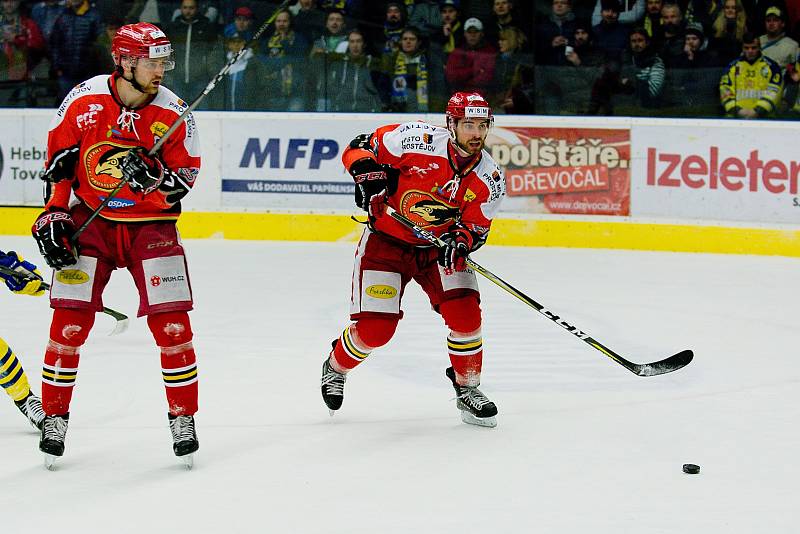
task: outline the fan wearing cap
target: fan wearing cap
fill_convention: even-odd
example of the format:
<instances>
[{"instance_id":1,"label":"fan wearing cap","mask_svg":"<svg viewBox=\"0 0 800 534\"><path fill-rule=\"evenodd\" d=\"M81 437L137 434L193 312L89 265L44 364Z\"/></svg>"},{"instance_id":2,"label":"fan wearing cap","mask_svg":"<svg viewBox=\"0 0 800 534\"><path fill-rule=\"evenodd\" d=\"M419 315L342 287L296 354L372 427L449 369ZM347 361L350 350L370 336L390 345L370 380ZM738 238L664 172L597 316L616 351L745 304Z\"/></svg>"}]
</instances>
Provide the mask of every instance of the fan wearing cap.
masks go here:
<instances>
[{"instance_id":1,"label":"fan wearing cap","mask_svg":"<svg viewBox=\"0 0 800 534\"><path fill-rule=\"evenodd\" d=\"M702 25L695 22L687 24L684 34L684 43L683 54L674 60L672 67L680 69L703 69L718 66L718 61L714 52L709 50ZM696 83L702 78L695 73L688 76L686 81ZM691 97L694 95L686 95Z\"/></svg>"},{"instance_id":2,"label":"fan wearing cap","mask_svg":"<svg viewBox=\"0 0 800 534\"><path fill-rule=\"evenodd\" d=\"M128 269L139 293L139 316L146 316L148 326L159 349L175 455L184 456L198 450L193 417L197 409L197 372L188 312L194 307L184 251L175 226L181 212L181 199L190 192L200 169L199 142L192 114L179 121L179 116L189 105L161 84L165 73L174 67L171 43L159 28L146 22L122 26L112 40L114 74L96 76L74 87L56 112L48 133L44 208L31 229L45 262L55 270L50 295L52 314L50 338L45 351L42 396L46 417L39 449L54 458L63 454L73 388L76 382L80 351L93 326L95 313L103 309L103 292L115 268ZM150 155L149 151L174 123L178 127L157 153ZM76 230L98 209L98 215L75 240ZM101 210L102 203L122 183L121 187ZM140 364L131 361L131 372Z\"/></svg>"},{"instance_id":3,"label":"fan wearing cap","mask_svg":"<svg viewBox=\"0 0 800 534\"><path fill-rule=\"evenodd\" d=\"M464 29L460 17L460 4L458 0L441 0L439 6L441 18L441 22L440 29L432 35L431 40L441 45L446 55L450 54L455 48L463 43L464 35Z\"/></svg>"},{"instance_id":4,"label":"fan wearing cap","mask_svg":"<svg viewBox=\"0 0 800 534\"><path fill-rule=\"evenodd\" d=\"M464 27L464 44L454 49L447 59L445 75L449 86L456 91L487 93L491 87L494 76L496 63L496 49L484 40L483 25L479 19L475 18L465 20Z\"/></svg>"},{"instance_id":5,"label":"fan wearing cap","mask_svg":"<svg viewBox=\"0 0 800 534\"><path fill-rule=\"evenodd\" d=\"M446 342L451 366L445 371L456 391L463 421L473 424L494 427L497 407L476 388L480 384L483 354L480 299L475 273L466 268L466 256L476 250L486 241L494 217L505 194L505 179L502 171L484 148L494 115L488 103L480 94L458 92L451 97L446 107L446 128L419 122L389 125L356 137L343 152L342 162L356 183L355 198L357 206L368 214L368 222L357 248L352 284L350 323L336 340L323 365L321 388L324 401L332 413L343 405L345 377L374 350L388 343L403 315L401 301L406 285L413 280L419 284L449 329ZM444 246L435 247L384 212L386 205L444 241Z\"/></svg>"},{"instance_id":6,"label":"fan wearing cap","mask_svg":"<svg viewBox=\"0 0 800 534\"><path fill-rule=\"evenodd\" d=\"M786 21L784 12L778 6L770 6L765 11L764 18L765 34L760 36L759 39L763 55L773 60L784 68L788 65L793 64L796 60L800 51L797 41L786 35L785 31Z\"/></svg>"}]
</instances>

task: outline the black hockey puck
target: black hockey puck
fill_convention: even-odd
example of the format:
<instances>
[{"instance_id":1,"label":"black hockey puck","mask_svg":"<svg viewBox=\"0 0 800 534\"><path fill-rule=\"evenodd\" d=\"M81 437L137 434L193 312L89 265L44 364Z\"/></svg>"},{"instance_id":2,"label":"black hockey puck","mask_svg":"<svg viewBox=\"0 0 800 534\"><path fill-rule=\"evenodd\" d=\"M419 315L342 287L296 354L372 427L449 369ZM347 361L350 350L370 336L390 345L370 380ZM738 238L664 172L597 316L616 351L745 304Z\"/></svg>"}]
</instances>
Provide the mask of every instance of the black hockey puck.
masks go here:
<instances>
[{"instance_id":1,"label":"black hockey puck","mask_svg":"<svg viewBox=\"0 0 800 534\"><path fill-rule=\"evenodd\" d=\"M700 471L700 466L695 464L683 464L683 472L689 474L698 474Z\"/></svg>"}]
</instances>

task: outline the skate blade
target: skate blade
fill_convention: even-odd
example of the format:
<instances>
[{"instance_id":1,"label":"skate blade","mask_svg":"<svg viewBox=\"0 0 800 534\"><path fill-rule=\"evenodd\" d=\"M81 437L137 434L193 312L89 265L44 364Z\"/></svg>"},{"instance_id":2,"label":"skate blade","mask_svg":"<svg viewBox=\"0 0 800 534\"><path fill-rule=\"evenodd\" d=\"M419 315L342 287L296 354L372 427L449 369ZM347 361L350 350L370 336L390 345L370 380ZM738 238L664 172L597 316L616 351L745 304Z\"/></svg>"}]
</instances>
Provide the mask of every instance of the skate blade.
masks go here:
<instances>
[{"instance_id":1,"label":"skate blade","mask_svg":"<svg viewBox=\"0 0 800 534\"><path fill-rule=\"evenodd\" d=\"M461 411L461 417L463 422L468 424L485 427L493 428L497 426L496 418L494 416L485 418L479 418L470 413L466 411Z\"/></svg>"},{"instance_id":2,"label":"skate blade","mask_svg":"<svg viewBox=\"0 0 800 534\"><path fill-rule=\"evenodd\" d=\"M44 467L49 471L56 471L56 460L60 457L45 453L44 456Z\"/></svg>"},{"instance_id":3,"label":"skate blade","mask_svg":"<svg viewBox=\"0 0 800 534\"><path fill-rule=\"evenodd\" d=\"M194 461L194 454L192 453L179 457L182 462L188 471L193 469Z\"/></svg>"}]
</instances>

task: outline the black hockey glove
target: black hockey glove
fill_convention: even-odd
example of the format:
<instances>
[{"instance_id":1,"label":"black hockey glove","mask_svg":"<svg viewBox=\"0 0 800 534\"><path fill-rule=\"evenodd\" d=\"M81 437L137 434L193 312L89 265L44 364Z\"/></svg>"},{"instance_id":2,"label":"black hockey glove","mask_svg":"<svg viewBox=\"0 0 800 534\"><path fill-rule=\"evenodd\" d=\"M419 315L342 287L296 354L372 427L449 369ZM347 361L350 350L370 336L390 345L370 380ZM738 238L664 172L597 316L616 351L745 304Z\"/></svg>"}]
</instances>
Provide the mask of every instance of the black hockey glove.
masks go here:
<instances>
[{"instance_id":1,"label":"black hockey glove","mask_svg":"<svg viewBox=\"0 0 800 534\"><path fill-rule=\"evenodd\" d=\"M120 166L120 170L123 176L126 180L131 191L136 192L141 192L146 195L159 188L163 181L166 167L158 156L149 156L143 147L137 147L130 150L123 160Z\"/></svg>"},{"instance_id":2,"label":"black hockey glove","mask_svg":"<svg viewBox=\"0 0 800 534\"><path fill-rule=\"evenodd\" d=\"M355 193L355 204L373 217L379 217L384 213L380 206L396 191L400 172L387 165L382 165L370 158L364 158L354 163L350 168L350 172L356 184Z\"/></svg>"},{"instance_id":3,"label":"black hockey glove","mask_svg":"<svg viewBox=\"0 0 800 534\"><path fill-rule=\"evenodd\" d=\"M76 230L75 225L70 214L62 209L52 209L42 213L37 219L32 228L32 234L37 243L41 254L49 266L54 269L60 269L77 263L77 250L71 245L71 238Z\"/></svg>"},{"instance_id":4,"label":"black hockey glove","mask_svg":"<svg viewBox=\"0 0 800 534\"><path fill-rule=\"evenodd\" d=\"M445 243L439 249L438 263L447 271L464 271L466 268L466 257L471 251L473 246L474 240L473 234L466 228L460 225L455 225L439 238Z\"/></svg>"}]
</instances>

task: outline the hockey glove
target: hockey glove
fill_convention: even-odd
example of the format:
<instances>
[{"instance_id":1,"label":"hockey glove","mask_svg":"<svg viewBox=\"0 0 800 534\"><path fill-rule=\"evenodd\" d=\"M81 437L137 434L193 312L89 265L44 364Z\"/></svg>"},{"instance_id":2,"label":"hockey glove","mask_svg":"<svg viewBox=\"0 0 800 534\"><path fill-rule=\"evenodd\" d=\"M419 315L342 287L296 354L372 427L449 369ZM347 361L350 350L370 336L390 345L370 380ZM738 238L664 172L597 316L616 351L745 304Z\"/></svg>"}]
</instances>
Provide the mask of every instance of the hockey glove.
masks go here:
<instances>
[{"instance_id":1,"label":"hockey glove","mask_svg":"<svg viewBox=\"0 0 800 534\"><path fill-rule=\"evenodd\" d=\"M459 271L464 271L466 268L466 258L472 249L474 239L472 233L466 228L460 225L455 225L446 233L439 238L445 243L439 249L438 263L444 268L446 272Z\"/></svg>"},{"instance_id":2,"label":"hockey glove","mask_svg":"<svg viewBox=\"0 0 800 534\"><path fill-rule=\"evenodd\" d=\"M130 150L123 160L120 166L120 170L123 176L126 180L131 191L136 192L141 192L146 195L159 188L163 181L166 167L160 159L156 156L149 156L143 147L137 147Z\"/></svg>"},{"instance_id":3,"label":"hockey glove","mask_svg":"<svg viewBox=\"0 0 800 534\"><path fill-rule=\"evenodd\" d=\"M52 209L42 213L35 222L32 228L32 234L38 245L40 252L49 266L55 269L60 269L77 263L77 250L73 248L70 240L76 229L71 216L68 212L58 209Z\"/></svg>"},{"instance_id":4,"label":"hockey glove","mask_svg":"<svg viewBox=\"0 0 800 534\"><path fill-rule=\"evenodd\" d=\"M365 158L356 162L351 166L350 171L356 184L355 193L355 204L373 217L379 217L383 215L383 205L388 197L396 191L400 172L387 165L381 165L371 158Z\"/></svg>"},{"instance_id":5,"label":"hockey glove","mask_svg":"<svg viewBox=\"0 0 800 534\"><path fill-rule=\"evenodd\" d=\"M4 280L7 287L15 293L36 296L40 296L44 294L45 290L41 287L42 281L42 277L36 265L24 260L20 255L15 252L11 251L7 253L0 251L0 265L6 269L13 271L18 274L11 274L4 270L0 270L0 277Z\"/></svg>"}]
</instances>

